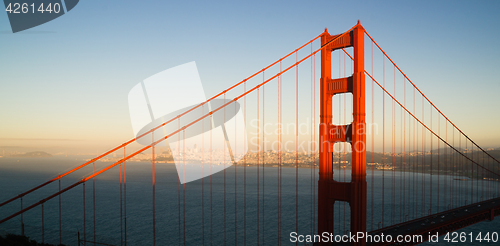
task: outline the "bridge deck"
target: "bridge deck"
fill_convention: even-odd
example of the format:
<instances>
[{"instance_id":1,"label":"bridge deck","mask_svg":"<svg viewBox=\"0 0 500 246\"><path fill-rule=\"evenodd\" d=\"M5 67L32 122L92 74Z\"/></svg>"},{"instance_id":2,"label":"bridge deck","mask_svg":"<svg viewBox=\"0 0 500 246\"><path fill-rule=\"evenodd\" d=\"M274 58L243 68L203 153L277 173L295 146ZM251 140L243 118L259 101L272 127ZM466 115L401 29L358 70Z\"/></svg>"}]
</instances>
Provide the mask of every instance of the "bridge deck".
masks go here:
<instances>
[{"instance_id":1,"label":"bridge deck","mask_svg":"<svg viewBox=\"0 0 500 246\"><path fill-rule=\"evenodd\" d=\"M500 215L500 198L493 199L465 206L420 218L370 232L371 235L391 235L395 239L397 235L423 235L423 239L427 242L429 233L434 236L437 232L440 235L463 228L476 223L487 220L493 220L495 216ZM389 245L389 243L367 243L367 245ZM402 243L393 245L411 245Z\"/></svg>"}]
</instances>

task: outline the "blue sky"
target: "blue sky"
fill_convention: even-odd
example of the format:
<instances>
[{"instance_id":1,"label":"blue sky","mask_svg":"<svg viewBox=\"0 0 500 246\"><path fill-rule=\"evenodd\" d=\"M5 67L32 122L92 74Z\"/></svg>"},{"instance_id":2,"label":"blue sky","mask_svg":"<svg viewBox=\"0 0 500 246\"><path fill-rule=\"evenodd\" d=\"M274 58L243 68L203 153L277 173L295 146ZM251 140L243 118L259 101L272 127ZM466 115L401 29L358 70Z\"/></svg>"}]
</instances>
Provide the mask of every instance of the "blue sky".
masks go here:
<instances>
[{"instance_id":1,"label":"blue sky","mask_svg":"<svg viewBox=\"0 0 500 246\"><path fill-rule=\"evenodd\" d=\"M207 96L215 94L257 71L321 33L326 26L331 34L347 31L359 19L364 27L418 86L451 120L480 145L496 147L500 146L500 131L496 129L499 123L500 89L500 50L498 46L500 35L500 2L496 1L172 1L106 1L84 0L68 13L50 22L12 35L6 12L0 12L0 146L77 146L91 152L101 152L133 137L128 111L127 94L134 85L157 72L191 61L196 61Z\"/></svg>"}]
</instances>

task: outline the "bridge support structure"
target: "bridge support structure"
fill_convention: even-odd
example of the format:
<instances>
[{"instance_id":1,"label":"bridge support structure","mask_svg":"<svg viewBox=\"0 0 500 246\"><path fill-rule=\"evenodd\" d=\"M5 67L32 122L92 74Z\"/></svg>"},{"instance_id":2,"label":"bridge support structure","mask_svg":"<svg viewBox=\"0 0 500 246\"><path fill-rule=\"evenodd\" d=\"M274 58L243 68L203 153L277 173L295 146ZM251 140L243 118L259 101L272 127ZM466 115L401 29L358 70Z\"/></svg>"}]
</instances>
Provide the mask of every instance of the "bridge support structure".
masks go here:
<instances>
[{"instance_id":1,"label":"bridge support structure","mask_svg":"<svg viewBox=\"0 0 500 246\"><path fill-rule=\"evenodd\" d=\"M318 233L334 233L334 202L339 201L349 202L350 208L351 233L366 232L367 191L366 174L366 137L365 104L364 45L364 29L359 22L352 31L341 35L330 35L326 29L321 38L321 45L326 47L321 50L320 110L319 141L320 139L319 160L318 205ZM338 182L333 179L333 161L332 157L333 147L336 142L347 142L351 144L352 150L352 173L350 182ZM342 48L353 47L354 51L354 70L352 76L346 78L332 79L331 52ZM351 124L345 125L332 125L332 99L335 94L352 93L353 97L353 120ZM365 242L357 242L352 245L365 245Z\"/></svg>"}]
</instances>

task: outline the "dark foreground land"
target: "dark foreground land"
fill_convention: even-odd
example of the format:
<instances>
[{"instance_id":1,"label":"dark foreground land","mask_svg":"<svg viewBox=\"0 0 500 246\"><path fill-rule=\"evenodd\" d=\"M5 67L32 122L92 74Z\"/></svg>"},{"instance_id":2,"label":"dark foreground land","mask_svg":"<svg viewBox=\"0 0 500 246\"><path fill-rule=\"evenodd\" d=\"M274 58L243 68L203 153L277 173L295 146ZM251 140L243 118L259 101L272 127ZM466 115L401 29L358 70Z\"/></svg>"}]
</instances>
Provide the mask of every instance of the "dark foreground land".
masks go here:
<instances>
[{"instance_id":1,"label":"dark foreground land","mask_svg":"<svg viewBox=\"0 0 500 246\"><path fill-rule=\"evenodd\" d=\"M7 235L2 237L0 234L0 245L3 246L56 246L52 244L43 243L39 243L34 240L30 240L29 237L18 235L11 234L7 234ZM61 244L57 246L65 246Z\"/></svg>"}]
</instances>

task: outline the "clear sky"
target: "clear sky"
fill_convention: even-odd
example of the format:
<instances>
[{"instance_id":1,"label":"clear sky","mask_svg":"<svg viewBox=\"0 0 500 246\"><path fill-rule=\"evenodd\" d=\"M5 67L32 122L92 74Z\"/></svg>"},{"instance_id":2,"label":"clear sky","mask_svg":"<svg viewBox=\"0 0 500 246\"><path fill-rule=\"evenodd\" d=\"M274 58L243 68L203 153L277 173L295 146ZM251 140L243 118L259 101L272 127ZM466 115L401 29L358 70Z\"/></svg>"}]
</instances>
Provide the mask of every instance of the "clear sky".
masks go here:
<instances>
[{"instance_id":1,"label":"clear sky","mask_svg":"<svg viewBox=\"0 0 500 246\"><path fill-rule=\"evenodd\" d=\"M500 46L500 27L500 1L246 1L129 1L110 1L82 0L73 10L57 19L26 31L12 34L6 12L0 11L0 146L29 146L39 148L81 147L84 151L101 152L133 138L128 109L127 95L132 87L151 75L186 62L196 61L201 78L204 83L207 96L213 95L257 71L321 33L326 26L331 34L340 33L355 25L358 18L365 28L427 96L459 127L480 145L487 147L500 147L500 95Z\"/></svg>"}]
</instances>

